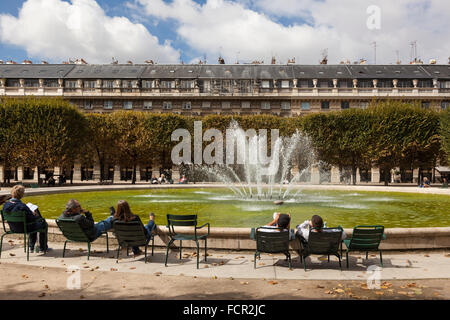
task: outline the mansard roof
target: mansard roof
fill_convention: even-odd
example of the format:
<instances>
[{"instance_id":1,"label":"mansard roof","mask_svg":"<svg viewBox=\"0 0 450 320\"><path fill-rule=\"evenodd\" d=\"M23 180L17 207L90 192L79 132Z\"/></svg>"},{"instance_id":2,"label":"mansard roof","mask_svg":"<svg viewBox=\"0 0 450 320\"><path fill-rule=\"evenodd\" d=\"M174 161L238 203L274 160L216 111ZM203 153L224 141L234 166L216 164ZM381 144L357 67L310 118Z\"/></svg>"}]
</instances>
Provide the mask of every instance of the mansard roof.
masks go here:
<instances>
[{"instance_id":1,"label":"mansard roof","mask_svg":"<svg viewBox=\"0 0 450 320\"><path fill-rule=\"evenodd\" d=\"M54 79L58 78L69 79L272 79L276 80L291 79L450 79L450 65L280 65L246 64L188 65L190 64L152 65L72 65L57 64L53 65L35 64L1 64L0 69L0 78L21 79Z\"/></svg>"}]
</instances>

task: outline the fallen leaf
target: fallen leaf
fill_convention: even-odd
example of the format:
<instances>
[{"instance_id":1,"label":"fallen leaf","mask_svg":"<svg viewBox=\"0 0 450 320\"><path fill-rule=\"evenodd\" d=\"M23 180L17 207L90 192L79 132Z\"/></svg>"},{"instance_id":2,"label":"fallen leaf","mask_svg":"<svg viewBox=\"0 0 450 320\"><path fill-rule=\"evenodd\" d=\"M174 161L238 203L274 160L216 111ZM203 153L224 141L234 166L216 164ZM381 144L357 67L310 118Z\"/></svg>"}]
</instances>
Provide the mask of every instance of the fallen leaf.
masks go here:
<instances>
[{"instance_id":1,"label":"fallen leaf","mask_svg":"<svg viewBox=\"0 0 450 320\"><path fill-rule=\"evenodd\" d=\"M84 299L85 298L82 294L80 297L80 299Z\"/></svg>"},{"instance_id":2,"label":"fallen leaf","mask_svg":"<svg viewBox=\"0 0 450 320\"><path fill-rule=\"evenodd\" d=\"M448 253L443 256L448 257L450 258L450 253Z\"/></svg>"},{"instance_id":3,"label":"fallen leaf","mask_svg":"<svg viewBox=\"0 0 450 320\"><path fill-rule=\"evenodd\" d=\"M43 286L47 289L49 289L49 286L47 285Z\"/></svg>"},{"instance_id":4,"label":"fallen leaf","mask_svg":"<svg viewBox=\"0 0 450 320\"><path fill-rule=\"evenodd\" d=\"M44 292L42 293L37 297L43 297L47 294Z\"/></svg>"},{"instance_id":5,"label":"fallen leaf","mask_svg":"<svg viewBox=\"0 0 450 320\"><path fill-rule=\"evenodd\" d=\"M276 281L269 281L268 283L272 285L275 285L279 283Z\"/></svg>"},{"instance_id":6,"label":"fallen leaf","mask_svg":"<svg viewBox=\"0 0 450 320\"><path fill-rule=\"evenodd\" d=\"M248 282L240 282L241 285L247 285L250 283Z\"/></svg>"},{"instance_id":7,"label":"fallen leaf","mask_svg":"<svg viewBox=\"0 0 450 320\"><path fill-rule=\"evenodd\" d=\"M375 291L375 294L378 295L383 295L385 294L381 291Z\"/></svg>"},{"instance_id":8,"label":"fallen leaf","mask_svg":"<svg viewBox=\"0 0 450 320\"><path fill-rule=\"evenodd\" d=\"M155 276L159 276L163 273L161 272L155 272L154 274Z\"/></svg>"},{"instance_id":9,"label":"fallen leaf","mask_svg":"<svg viewBox=\"0 0 450 320\"><path fill-rule=\"evenodd\" d=\"M118 269L114 268L110 268L110 271L118 271Z\"/></svg>"},{"instance_id":10,"label":"fallen leaf","mask_svg":"<svg viewBox=\"0 0 450 320\"><path fill-rule=\"evenodd\" d=\"M322 289L326 287L319 285L317 285L317 289L318 288Z\"/></svg>"},{"instance_id":11,"label":"fallen leaf","mask_svg":"<svg viewBox=\"0 0 450 320\"><path fill-rule=\"evenodd\" d=\"M409 283L408 282L407 287L417 287L416 283Z\"/></svg>"},{"instance_id":12,"label":"fallen leaf","mask_svg":"<svg viewBox=\"0 0 450 320\"><path fill-rule=\"evenodd\" d=\"M136 269L136 267L130 267L130 270L132 270Z\"/></svg>"},{"instance_id":13,"label":"fallen leaf","mask_svg":"<svg viewBox=\"0 0 450 320\"><path fill-rule=\"evenodd\" d=\"M346 292L342 289L339 288L335 290L335 292L339 293L343 293Z\"/></svg>"},{"instance_id":14,"label":"fallen leaf","mask_svg":"<svg viewBox=\"0 0 450 320\"><path fill-rule=\"evenodd\" d=\"M205 265L204 268L209 268L209 266L207 265Z\"/></svg>"},{"instance_id":15,"label":"fallen leaf","mask_svg":"<svg viewBox=\"0 0 450 320\"><path fill-rule=\"evenodd\" d=\"M425 254L424 257L431 257L427 254Z\"/></svg>"},{"instance_id":16,"label":"fallen leaf","mask_svg":"<svg viewBox=\"0 0 450 320\"><path fill-rule=\"evenodd\" d=\"M217 279L217 276L213 276L212 279Z\"/></svg>"},{"instance_id":17,"label":"fallen leaf","mask_svg":"<svg viewBox=\"0 0 450 320\"><path fill-rule=\"evenodd\" d=\"M262 266L266 264L262 262L261 262L258 264Z\"/></svg>"},{"instance_id":18,"label":"fallen leaf","mask_svg":"<svg viewBox=\"0 0 450 320\"><path fill-rule=\"evenodd\" d=\"M229 280L234 280L234 278L233 277L229 277Z\"/></svg>"},{"instance_id":19,"label":"fallen leaf","mask_svg":"<svg viewBox=\"0 0 450 320\"><path fill-rule=\"evenodd\" d=\"M15 256L15 254L13 253L9 253L10 256Z\"/></svg>"}]
</instances>

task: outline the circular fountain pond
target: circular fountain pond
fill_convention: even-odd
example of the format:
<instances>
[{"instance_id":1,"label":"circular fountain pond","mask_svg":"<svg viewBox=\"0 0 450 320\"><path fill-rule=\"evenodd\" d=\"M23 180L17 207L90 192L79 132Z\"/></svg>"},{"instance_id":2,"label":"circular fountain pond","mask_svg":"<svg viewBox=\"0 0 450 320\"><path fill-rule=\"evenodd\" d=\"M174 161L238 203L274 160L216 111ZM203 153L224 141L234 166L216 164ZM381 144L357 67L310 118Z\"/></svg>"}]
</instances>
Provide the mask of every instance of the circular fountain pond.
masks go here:
<instances>
[{"instance_id":1,"label":"circular fountain pond","mask_svg":"<svg viewBox=\"0 0 450 320\"><path fill-rule=\"evenodd\" d=\"M450 226L450 196L442 195L392 192L313 190L302 190L284 201L283 205L274 205L274 199L259 200L252 198L239 198L227 188L210 188L182 189L155 189L67 193L26 196L23 201L38 205L43 216L48 219L57 218L64 209L66 202L72 198L79 200L83 208L93 213L94 220L98 221L109 216L109 206L116 206L118 200L127 200L133 212L141 217L144 222L148 221L148 212L155 212L157 225L166 225L166 213L179 214L198 214L200 223L210 222L212 227L253 227L267 224L272 218L273 212L277 211L291 214L292 219L291 228L309 218L314 214L321 215L330 227L340 225L347 229L358 225L382 224L387 228L402 227L435 227Z\"/></svg>"}]
</instances>

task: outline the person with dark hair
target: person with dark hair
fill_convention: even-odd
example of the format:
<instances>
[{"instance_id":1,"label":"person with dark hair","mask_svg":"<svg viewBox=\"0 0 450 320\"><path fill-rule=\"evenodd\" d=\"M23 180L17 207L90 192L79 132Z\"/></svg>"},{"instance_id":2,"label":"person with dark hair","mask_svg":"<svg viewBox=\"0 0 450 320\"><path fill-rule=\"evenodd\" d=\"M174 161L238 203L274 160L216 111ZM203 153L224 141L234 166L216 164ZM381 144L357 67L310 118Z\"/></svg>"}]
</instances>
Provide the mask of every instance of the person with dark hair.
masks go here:
<instances>
[{"instance_id":1,"label":"person with dark hair","mask_svg":"<svg viewBox=\"0 0 450 320\"><path fill-rule=\"evenodd\" d=\"M112 228L113 212L111 211L111 216L104 220L97 223L95 223L91 213L88 211L82 209L80 203L74 199L70 199L66 205L65 211L60 215L59 219L70 219L76 221L81 228L89 239L91 241L93 241L102 235L102 233L107 231Z\"/></svg>"},{"instance_id":2,"label":"person with dark hair","mask_svg":"<svg viewBox=\"0 0 450 320\"><path fill-rule=\"evenodd\" d=\"M11 197L7 200L8 196L3 196L2 201L6 201L3 206L3 210L10 212L16 212L21 211L26 213L27 232L29 232L40 229L48 229L48 225L44 218L41 215L38 208L33 211L25 204L21 200L25 193L25 188L21 185L16 185L11 190ZM39 232L39 248L37 248L37 252L41 251L45 253L52 249L48 247L47 240L47 232ZM24 231L23 223L19 222L8 222L11 231L20 233ZM37 238L37 233L31 233L29 240L29 247L31 252L34 251Z\"/></svg>"},{"instance_id":3,"label":"person with dark hair","mask_svg":"<svg viewBox=\"0 0 450 320\"><path fill-rule=\"evenodd\" d=\"M286 214L278 212L275 212L273 216L273 220L271 222L266 225L268 226L272 226L278 228L285 229L289 230L290 224L290 220L291 218L289 213Z\"/></svg>"},{"instance_id":4,"label":"person with dark hair","mask_svg":"<svg viewBox=\"0 0 450 320\"><path fill-rule=\"evenodd\" d=\"M149 238L155 225L155 215L151 212L149 216L149 220L148 224L144 226L139 216L133 214L127 201L120 200L117 205L117 210L114 214L114 222L117 221L131 222L132 221L139 221L143 225L145 233L147 238ZM135 256L143 253L138 247L133 247L132 249Z\"/></svg>"},{"instance_id":5,"label":"person with dark hair","mask_svg":"<svg viewBox=\"0 0 450 320\"><path fill-rule=\"evenodd\" d=\"M313 215L311 219L312 220L307 220L305 221L301 224L296 226L296 235L299 236L302 241L306 241L307 243L309 236L309 232L322 232L324 227L323 218L318 215ZM342 231L342 240L346 238L346 235L344 231ZM332 231L337 229L327 229L324 231Z\"/></svg>"}]
</instances>

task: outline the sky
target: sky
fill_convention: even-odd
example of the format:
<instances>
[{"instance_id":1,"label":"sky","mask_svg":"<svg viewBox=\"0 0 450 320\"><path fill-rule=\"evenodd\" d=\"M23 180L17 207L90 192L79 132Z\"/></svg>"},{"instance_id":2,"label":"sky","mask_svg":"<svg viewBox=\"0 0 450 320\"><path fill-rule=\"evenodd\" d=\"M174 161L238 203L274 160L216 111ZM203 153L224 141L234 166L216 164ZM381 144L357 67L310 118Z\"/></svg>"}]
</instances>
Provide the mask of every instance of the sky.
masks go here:
<instances>
[{"instance_id":1,"label":"sky","mask_svg":"<svg viewBox=\"0 0 450 320\"><path fill-rule=\"evenodd\" d=\"M428 63L430 59L436 59L439 64L448 64L450 54L450 1L444 0L208 0L0 0L0 60L22 62L25 58L39 64L42 60L55 63L81 58L92 64L106 64L115 59L122 63L133 62L140 65L146 60L152 60L157 63L197 63L206 59L207 63L216 64L221 55L227 64L261 61L269 64L273 56L278 63L285 64L294 57L297 64L318 64L326 52L330 64L365 59L368 63L393 64L398 59L407 65L413 56L411 41L416 43L417 57Z\"/></svg>"}]
</instances>

